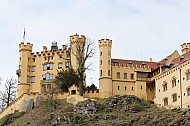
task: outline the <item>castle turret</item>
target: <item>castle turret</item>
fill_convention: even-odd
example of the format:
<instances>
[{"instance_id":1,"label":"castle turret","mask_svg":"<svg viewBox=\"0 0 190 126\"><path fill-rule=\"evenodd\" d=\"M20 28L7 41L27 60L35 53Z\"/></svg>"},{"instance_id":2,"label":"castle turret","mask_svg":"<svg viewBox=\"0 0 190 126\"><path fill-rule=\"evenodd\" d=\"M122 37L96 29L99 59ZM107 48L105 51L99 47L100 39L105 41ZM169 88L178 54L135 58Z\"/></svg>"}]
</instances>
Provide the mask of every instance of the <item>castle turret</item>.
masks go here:
<instances>
[{"instance_id":1,"label":"castle turret","mask_svg":"<svg viewBox=\"0 0 190 126\"><path fill-rule=\"evenodd\" d=\"M181 52L182 50L182 54L184 54L188 52L190 52L190 43L184 43L181 45L182 49Z\"/></svg>"},{"instance_id":2,"label":"castle turret","mask_svg":"<svg viewBox=\"0 0 190 126\"><path fill-rule=\"evenodd\" d=\"M111 75L112 74L111 71L111 54L112 40L106 39L107 40L102 39L100 40L99 41L100 58L100 72L99 85L100 97L102 97L103 98L112 96L113 92L112 89L113 91Z\"/></svg>"},{"instance_id":3,"label":"castle turret","mask_svg":"<svg viewBox=\"0 0 190 126\"><path fill-rule=\"evenodd\" d=\"M76 70L78 67L79 63L79 59L78 59L81 54L83 49L81 48L84 48L86 39L84 35L80 35L80 36L77 34L73 35L70 36L70 40L71 54L70 52L71 58L71 65L74 70Z\"/></svg>"},{"instance_id":4,"label":"castle turret","mask_svg":"<svg viewBox=\"0 0 190 126\"><path fill-rule=\"evenodd\" d=\"M30 85L29 81L30 82L29 78L30 66L30 62L31 58L30 60L33 45L29 43L28 42L25 46L24 42L23 42L19 44L19 56L20 54L19 63L19 69L17 70L18 80L18 84L17 97L21 96L24 93L29 93L30 89Z\"/></svg>"}]
</instances>

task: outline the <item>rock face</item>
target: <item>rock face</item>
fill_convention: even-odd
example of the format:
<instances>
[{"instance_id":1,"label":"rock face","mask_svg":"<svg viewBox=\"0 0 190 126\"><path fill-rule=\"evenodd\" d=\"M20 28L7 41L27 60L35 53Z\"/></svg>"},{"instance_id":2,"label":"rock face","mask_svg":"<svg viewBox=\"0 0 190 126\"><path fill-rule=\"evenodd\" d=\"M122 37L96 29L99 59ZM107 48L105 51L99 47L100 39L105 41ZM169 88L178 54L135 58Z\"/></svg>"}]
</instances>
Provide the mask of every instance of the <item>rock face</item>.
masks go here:
<instances>
[{"instance_id":1,"label":"rock face","mask_svg":"<svg viewBox=\"0 0 190 126\"><path fill-rule=\"evenodd\" d=\"M42 96L38 96L36 99L35 107L36 107L40 106L41 102L42 104L43 98Z\"/></svg>"},{"instance_id":2,"label":"rock face","mask_svg":"<svg viewBox=\"0 0 190 126\"><path fill-rule=\"evenodd\" d=\"M83 102L76 104L78 105L73 107L73 111L84 115L88 117L92 116L93 115L99 110L100 106L100 104L97 104L95 101L87 100Z\"/></svg>"},{"instance_id":3,"label":"rock face","mask_svg":"<svg viewBox=\"0 0 190 126\"><path fill-rule=\"evenodd\" d=\"M20 109L20 112L25 112L33 109L34 105L34 99L29 99L22 101Z\"/></svg>"}]
</instances>

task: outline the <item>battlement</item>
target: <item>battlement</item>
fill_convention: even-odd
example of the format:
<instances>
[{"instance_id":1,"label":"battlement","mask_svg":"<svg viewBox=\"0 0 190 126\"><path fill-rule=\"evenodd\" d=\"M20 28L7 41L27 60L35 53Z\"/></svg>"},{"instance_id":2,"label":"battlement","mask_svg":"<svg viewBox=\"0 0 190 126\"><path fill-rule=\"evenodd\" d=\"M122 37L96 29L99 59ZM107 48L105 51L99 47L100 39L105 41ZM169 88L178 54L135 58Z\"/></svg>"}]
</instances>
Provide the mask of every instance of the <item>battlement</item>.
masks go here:
<instances>
[{"instance_id":1,"label":"battlement","mask_svg":"<svg viewBox=\"0 0 190 126\"><path fill-rule=\"evenodd\" d=\"M32 50L33 44L30 44L28 41L27 44L24 44L24 42L21 42L19 45L19 52L22 51L31 51L32 53Z\"/></svg>"},{"instance_id":2,"label":"battlement","mask_svg":"<svg viewBox=\"0 0 190 126\"><path fill-rule=\"evenodd\" d=\"M105 45L112 46L112 40L108 39L102 39L98 41L99 45L100 46Z\"/></svg>"},{"instance_id":3,"label":"battlement","mask_svg":"<svg viewBox=\"0 0 190 126\"><path fill-rule=\"evenodd\" d=\"M182 49L181 52L182 50L182 54L184 54L188 52L190 52L190 42L186 42L188 43L184 43L181 45Z\"/></svg>"},{"instance_id":4,"label":"battlement","mask_svg":"<svg viewBox=\"0 0 190 126\"><path fill-rule=\"evenodd\" d=\"M84 35L80 35L76 33L75 35L71 35L70 37L70 41L71 43L80 42L85 42L86 38Z\"/></svg>"}]
</instances>

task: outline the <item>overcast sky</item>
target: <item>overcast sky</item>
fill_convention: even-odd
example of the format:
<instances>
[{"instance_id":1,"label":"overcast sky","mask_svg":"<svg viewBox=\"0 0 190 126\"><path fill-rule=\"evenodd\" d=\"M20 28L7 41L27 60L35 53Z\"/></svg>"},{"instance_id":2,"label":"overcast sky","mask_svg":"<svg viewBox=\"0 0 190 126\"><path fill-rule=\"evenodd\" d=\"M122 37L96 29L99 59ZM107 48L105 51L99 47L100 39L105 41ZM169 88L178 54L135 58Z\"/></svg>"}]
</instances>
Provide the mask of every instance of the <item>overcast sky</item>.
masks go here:
<instances>
[{"instance_id":1,"label":"overcast sky","mask_svg":"<svg viewBox=\"0 0 190 126\"><path fill-rule=\"evenodd\" d=\"M95 70L87 72L87 85L91 84L92 82L98 85L99 73L98 40L104 38L113 39L112 50L112 58L143 60L149 60L150 56L155 61L159 61L177 49L181 53L181 49L180 45L185 41L190 41L190 0L0 0L0 68L0 76L4 79L12 77L17 78L16 71L18 68L18 61L19 57L18 48L19 43L23 40L23 29L26 28L26 41L32 42L34 52L42 50L42 46L46 45L50 50L51 42L53 41L57 41L60 48L64 44L69 43L69 36L76 33L83 34L90 38L96 42L96 51L97 53L91 61L94 62L93 69Z\"/></svg>"}]
</instances>

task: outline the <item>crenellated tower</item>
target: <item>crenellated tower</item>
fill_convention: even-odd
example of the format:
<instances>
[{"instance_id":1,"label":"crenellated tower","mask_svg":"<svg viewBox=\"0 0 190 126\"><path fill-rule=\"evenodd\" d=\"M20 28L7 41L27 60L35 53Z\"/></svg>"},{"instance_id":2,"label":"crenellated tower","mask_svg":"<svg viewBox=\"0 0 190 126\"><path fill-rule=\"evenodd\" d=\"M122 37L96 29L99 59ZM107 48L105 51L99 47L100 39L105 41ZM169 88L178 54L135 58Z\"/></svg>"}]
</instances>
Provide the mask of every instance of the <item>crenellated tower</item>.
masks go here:
<instances>
[{"instance_id":1,"label":"crenellated tower","mask_svg":"<svg viewBox=\"0 0 190 126\"><path fill-rule=\"evenodd\" d=\"M25 46L24 42L23 42L19 44L19 69L17 70L18 80L18 84L17 97L21 96L24 93L29 93L30 89L30 84L28 80L29 72L30 67L27 67L30 65L31 55L33 45L28 42Z\"/></svg>"},{"instance_id":2,"label":"crenellated tower","mask_svg":"<svg viewBox=\"0 0 190 126\"><path fill-rule=\"evenodd\" d=\"M182 54L184 54L188 52L190 52L190 43L184 43L181 45L182 49L181 52L182 50Z\"/></svg>"},{"instance_id":3,"label":"crenellated tower","mask_svg":"<svg viewBox=\"0 0 190 126\"><path fill-rule=\"evenodd\" d=\"M84 35L79 35L76 33L75 35L71 35L70 37L70 41L71 53L70 52L71 58L71 65L74 70L76 70L78 67L79 63L78 59L79 55L81 55L82 50L84 54L83 48L85 48L85 44L86 38Z\"/></svg>"},{"instance_id":4,"label":"crenellated tower","mask_svg":"<svg viewBox=\"0 0 190 126\"><path fill-rule=\"evenodd\" d=\"M112 40L108 39L104 40L105 39L100 39L102 40L99 40L100 59L100 72L99 85L100 97L102 97L103 98L112 96L113 92L112 82L111 73L112 75L111 70L111 52L112 44Z\"/></svg>"}]
</instances>

